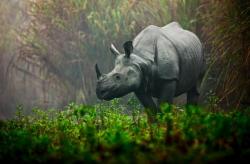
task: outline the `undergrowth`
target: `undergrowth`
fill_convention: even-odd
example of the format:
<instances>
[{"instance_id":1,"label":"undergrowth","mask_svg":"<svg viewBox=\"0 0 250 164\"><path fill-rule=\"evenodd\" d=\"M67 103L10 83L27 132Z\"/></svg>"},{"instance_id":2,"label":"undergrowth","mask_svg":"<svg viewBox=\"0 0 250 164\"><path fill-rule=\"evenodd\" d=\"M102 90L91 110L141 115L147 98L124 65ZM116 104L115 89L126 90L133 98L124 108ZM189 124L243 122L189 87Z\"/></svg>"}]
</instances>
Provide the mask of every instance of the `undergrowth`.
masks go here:
<instances>
[{"instance_id":1,"label":"undergrowth","mask_svg":"<svg viewBox=\"0 0 250 164\"><path fill-rule=\"evenodd\" d=\"M250 154L250 113L248 109L243 111L219 112L212 112L206 109L191 106L181 107L166 105L162 106L162 113L156 116L157 120L155 123L148 123L146 114L138 106L134 106L134 110L129 111L116 100L109 103L101 103L94 106L78 105L71 102L63 111L53 110L44 111L40 109L34 109L32 114L26 117L22 113L22 107L18 107L17 113L14 119L0 122L0 161L35 163L55 162L70 163L82 162L93 163L100 163L104 162L113 163L119 162L123 163L140 162L153 163L163 162L178 163L189 162L196 163L207 163L211 162L239 160L244 161Z\"/></svg>"}]
</instances>

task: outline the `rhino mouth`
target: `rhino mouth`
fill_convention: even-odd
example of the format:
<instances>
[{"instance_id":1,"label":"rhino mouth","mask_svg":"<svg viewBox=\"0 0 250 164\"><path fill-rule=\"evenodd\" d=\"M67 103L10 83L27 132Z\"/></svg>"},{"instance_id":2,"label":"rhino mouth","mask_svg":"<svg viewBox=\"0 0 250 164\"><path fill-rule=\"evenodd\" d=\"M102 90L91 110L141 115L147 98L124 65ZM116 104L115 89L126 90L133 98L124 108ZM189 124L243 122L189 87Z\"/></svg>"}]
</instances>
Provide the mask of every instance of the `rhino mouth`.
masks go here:
<instances>
[{"instance_id":1,"label":"rhino mouth","mask_svg":"<svg viewBox=\"0 0 250 164\"><path fill-rule=\"evenodd\" d=\"M98 88L97 87L96 93L98 98L102 100L106 100L107 101L112 100L112 99L121 97L125 95L123 92L119 92L118 89L108 90L101 90Z\"/></svg>"},{"instance_id":2,"label":"rhino mouth","mask_svg":"<svg viewBox=\"0 0 250 164\"><path fill-rule=\"evenodd\" d=\"M104 100L113 100L111 99L115 98L113 94L112 95L112 91L104 89L100 88L102 87L97 87L96 90L96 94L99 99Z\"/></svg>"},{"instance_id":3,"label":"rhino mouth","mask_svg":"<svg viewBox=\"0 0 250 164\"><path fill-rule=\"evenodd\" d=\"M113 99L116 98L123 97L121 96L117 95L119 96L113 94L107 93L109 92L105 92L99 95L97 93L97 97L101 100L105 100L108 101Z\"/></svg>"},{"instance_id":4,"label":"rhino mouth","mask_svg":"<svg viewBox=\"0 0 250 164\"><path fill-rule=\"evenodd\" d=\"M111 96L108 91L100 91L97 93L97 97L102 100L111 100L116 97Z\"/></svg>"}]
</instances>

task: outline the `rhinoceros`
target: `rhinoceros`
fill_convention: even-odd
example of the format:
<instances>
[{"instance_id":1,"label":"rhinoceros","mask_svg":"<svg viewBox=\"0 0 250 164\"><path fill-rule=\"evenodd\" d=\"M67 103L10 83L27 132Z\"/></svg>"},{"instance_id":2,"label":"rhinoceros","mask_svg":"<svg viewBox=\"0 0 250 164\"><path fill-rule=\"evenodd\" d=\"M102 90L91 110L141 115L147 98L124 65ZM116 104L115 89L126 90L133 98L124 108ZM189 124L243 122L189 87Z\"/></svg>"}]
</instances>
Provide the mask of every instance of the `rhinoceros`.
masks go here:
<instances>
[{"instance_id":1,"label":"rhinoceros","mask_svg":"<svg viewBox=\"0 0 250 164\"><path fill-rule=\"evenodd\" d=\"M163 27L151 25L142 30L134 39L133 41L128 41L123 44L124 54L120 53L112 43L110 49L115 56L116 56L114 69L107 74L102 74L99 69L97 63L95 66L97 77L97 81L96 94L99 99L109 100L123 96L131 92L134 92L136 96L144 107L150 109L155 113L160 112L159 106L163 103L173 103L173 98L183 93L187 93L187 104L197 104L199 93L199 85L204 73L205 62L201 42L195 34L182 28L177 22L172 22ZM154 102L153 98L157 98L157 103Z\"/></svg>"}]
</instances>

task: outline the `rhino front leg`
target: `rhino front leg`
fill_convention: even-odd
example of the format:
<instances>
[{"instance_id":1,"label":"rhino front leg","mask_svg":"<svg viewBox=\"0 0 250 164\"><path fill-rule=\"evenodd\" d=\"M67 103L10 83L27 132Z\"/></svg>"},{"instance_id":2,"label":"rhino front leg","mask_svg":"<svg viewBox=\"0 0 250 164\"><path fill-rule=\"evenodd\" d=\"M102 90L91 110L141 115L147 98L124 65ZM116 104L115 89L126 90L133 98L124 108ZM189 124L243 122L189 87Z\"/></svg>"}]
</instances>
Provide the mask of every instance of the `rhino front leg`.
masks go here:
<instances>
[{"instance_id":1,"label":"rhino front leg","mask_svg":"<svg viewBox=\"0 0 250 164\"><path fill-rule=\"evenodd\" d=\"M172 104L173 103L174 95L175 97L176 85L176 81L174 80L170 81L168 81L164 82L162 86L159 94L158 104L159 108L163 103L168 103Z\"/></svg>"},{"instance_id":2,"label":"rhino front leg","mask_svg":"<svg viewBox=\"0 0 250 164\"><path fill-rule=\"evenodd\" d=\"M145 94L141 94L135 93L136 96L144 107L146 109L147 113L153 115L151 114L156 114L160 111L157 106L153 100L153 98L149 95Z\"/></svg>"}]
</instances>

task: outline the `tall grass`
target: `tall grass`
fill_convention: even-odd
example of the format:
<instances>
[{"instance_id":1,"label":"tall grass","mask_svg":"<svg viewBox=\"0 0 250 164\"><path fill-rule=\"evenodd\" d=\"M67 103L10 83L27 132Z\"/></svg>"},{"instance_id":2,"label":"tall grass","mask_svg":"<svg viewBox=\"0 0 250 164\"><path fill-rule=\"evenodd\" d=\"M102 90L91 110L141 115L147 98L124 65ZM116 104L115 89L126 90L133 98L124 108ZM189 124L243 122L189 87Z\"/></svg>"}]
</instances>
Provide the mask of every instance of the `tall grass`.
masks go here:
<instances>
[{"instance_id":1,"label":"tall grass","mask_svg":"<svg viewBox=\"0 0 250 164\"><path fill-rule=\"evenodd\" d=\"M30 27L25 37L26 41L23 47L29 47L27 51L33 50L34 54L37 54L49 71L56 76L59 80L64 82L67 89L70 94L71 99L82 102L91 102L96 99L94 90L96 78L93 67L94 63L99 63L104 72L108 72L113 67L113 57L109 51L110 44L113 43L122 51L122 45L125 41L133 39L142 29L151 24L163 26L172 20L170 12L169 1L165 0L154 1L148 0L141 1L121 0L115 1L105 0L101 1L79 0L62 1L60 0L38 0L36 1L30 1L30 9L28 13L31 17ZM198 1L177 1L173 3L178 4L178 8L172 8L178 15L178 20L186 28L194 29L196 21L195 16L195 10L191 9L198 5Z\"/></svg>"},{"instance_id":2,"label":"tall grass","mask_svg":"<svg viewBox=\"0 0 250 164\"><path fill-rule=\"evenodd\" d=\"M140 31L148 25L153 24L161 26L165 24L170 20L166 1L140 1L120 0L116 1L104 0L103 1L77 0L64 1L58 0L38 0L36 1L30 0L28 4L28 9L27 13L30 17L29 28L21 34L21 38L23 38L22 44L23 48L22 55L29 58L29 54L37 56L39 60L38 62L42 62L47 71L46 77L52 81L63 83L57 86L64 86L64 89L69 93L68 100L72 100L80 102L89 103L96 100L95 93L95 83L96 79L93 67L95 63L99 63L101 68L106 72L112 68L114 58L109 51L110 44L113 43L121 50L121 46L125 41L130 40Z\"/></svg>"},{"instance_id":3,"label":"tall grass","mask_svg":"<svg viewBox=\"0 0 250 164\"><path fill-rule=\"evenodd\" d=\"M162 26L173 20L179 22L183 27L192 31L201 36L201 31L203 34L202 38L207 44L212 51L210 70L215 70L216 84L214 84L218 101L236 105L249 102L249 35L246 29L249 27L249 3L241 1L228 1L224 3L214 0L210 1L202 0L145 0L141 1L135 0L70 0L66 1L60 0L27 0L22 12L25 16L23 31L19 30L13 35L7 31L17 24L10 25L8 23L0 27L2 31L0 40L1 44L0 47L2 54L13 40L19 41L20 47L20 51L13 51L13 55L19 60L13 60L13 77L17 76L17 71L21 71L18 74L24 80L17 84L13 84L14 88L24 88L25 94L30 94L32 102L48 102L49 105L60 106L67 104L67 102L72 101L87 103L92 103L96 101L95 90L96 77L93 66L97 62L104 73L110 71L113 66L114 58L109 51L110 43L114 43L121 52L123 42L133 39L142 29L151 24ZM6 9L5 5L1 5L1 21L6 23L4 15L12 13ZM16 81L11 78L3 83L14 83ZM19 101L22 96L16 94L15 98ZM53 88L61 91L56 93ZM3 70L2 68L0 74L3 75ZM13 37L11 41L7 37ZM25 92L32 90L32 93ZM39 87L34 83L39 83ZM43 92L42 96L38 95ZM62 101L54 101L58 99Z\"/></svg>"},{"instance_id":4,"label":"tall grass","mask_svg":"<svg viewBox=\"0 0 250 164\"><path fill-rule=\"evenodd\" d=\"M241 105L250 105L250 73L250 43L249 41L250 37L249 33L250 23L250 2L244 1L239 0L239 1L230 0L226 1L213 0L211 1L204 1L201 7L201 15L203 22L203 33L206 39L207 43L211 49L211 61L210 70L215 71L217 80L214 85L216 93L219 99L218 101L226 105L233 105L237 106Z\"/></svg>"}]
</instances>

